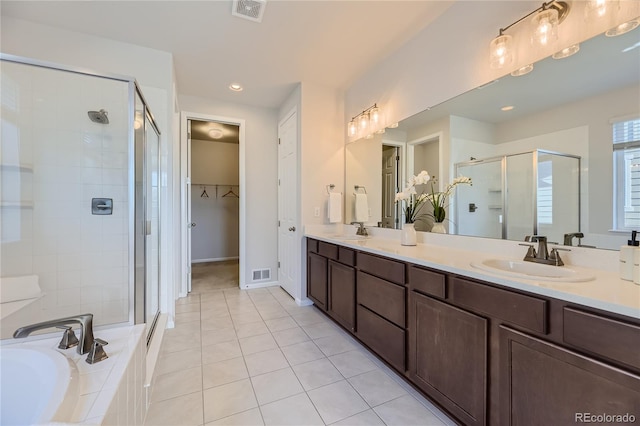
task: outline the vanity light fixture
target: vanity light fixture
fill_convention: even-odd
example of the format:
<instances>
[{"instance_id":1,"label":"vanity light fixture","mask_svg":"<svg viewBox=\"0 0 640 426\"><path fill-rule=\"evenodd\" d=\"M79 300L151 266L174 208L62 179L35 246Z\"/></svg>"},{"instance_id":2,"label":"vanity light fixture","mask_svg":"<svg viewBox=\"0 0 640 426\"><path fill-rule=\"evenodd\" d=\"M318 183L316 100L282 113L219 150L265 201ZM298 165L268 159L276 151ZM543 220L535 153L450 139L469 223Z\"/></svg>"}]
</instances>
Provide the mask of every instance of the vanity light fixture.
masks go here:
<instances>
[{"instance_id":1,"label":"vanity light fixture","mask_svg":"<svg viewBox=\"0 0 640 426\"><path fill-rule=\"evenodd\" d=\"M570 7L568 3L564 1L553 0L545 3L540 7L507 26L499 29L499 33L497 37L492 40L490 44L490 64L493 69L500 69L513 63L514 54L513 49L513 39L511 35L504 33L510 28L524 20L532 16L531 23L533 26L531 35L532 43L538 44L544 46L552 44L557 38L557 26L564 20L568 14Z\"/></svg>"},{"instance_id":2,"label":"vanity light fixture","mask_svg":"<svg viewBox=\"0 0 640 426\"><path fill-rule=\"evenodd\" d=\"M621 35L626 33L636 28L640 25L640 18L637 18L630 21L621 24L605 32L606 37L613 37Z\"/></svg>"},{"instance_id":3,"label":"vanity light fixture","mask_svg":"<svg viewBox=\"0 0 640 426\"><path fill-rule=\"evenodd\" d=\"M596 18L600 18L606 15L608 7L614 3L618 2L614 0L588 0L585 6L585 17L588 19L592 17Z\"/></svg>"},{"instance_id":4,"label":"vanity light fixture","mask_svg":"<svg viewBox=\"0 0 640 426\"><path fill-rule=\"evenodd\" d=\"M376 103L374 105L366 109L359 114L352 118L347 127L349 137L354 137L359 134L362 135L371 136L379 131L379 127L381 120L381 112Z\"/></svg>"},{"instance_id":5,"label":"vanity light fixture","mask_svg":"<svg viewBox=\"0 0 640 426\"><path fill-rule=\"evenodd\" d=\"M565 48L553 54L552 57L554 59L561 59L566 58L573 55L579 51L580 47L579 43L572 45Z\"/></svg>"}]
</instances>

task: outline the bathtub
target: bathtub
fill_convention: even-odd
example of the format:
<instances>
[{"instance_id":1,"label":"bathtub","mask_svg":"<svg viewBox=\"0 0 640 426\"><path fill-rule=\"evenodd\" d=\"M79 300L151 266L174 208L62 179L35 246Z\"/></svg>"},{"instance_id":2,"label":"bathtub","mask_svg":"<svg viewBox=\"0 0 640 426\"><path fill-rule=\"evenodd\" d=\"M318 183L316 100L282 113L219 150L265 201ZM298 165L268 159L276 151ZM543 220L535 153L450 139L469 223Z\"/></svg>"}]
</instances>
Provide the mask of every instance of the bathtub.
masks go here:
<instances>
[{"instance_id":1,"label":"bathtub","mask_svg":"<svg viewBox=\"0 0 640 426\"><path fill-rule=\"evenodd\" d=\"M62 354L54 350L46 348L4 347L0 349L0 405L2 409L0 415L0 425L29 425L56 422L66 422L71 418L78 395L79 372L75 364Z\"/></svg>"},{"instance_id":2,"label":"bathtub","mask_svg":"<svg viewBox=\"0 0 640 426\"><path fill-rule=\"evenodd\" d=\"M11 339L0 342L0 426L41 424L128 425L143 425L151 387L145 387L146 355L146 325L140 325L93 329L96 336L109 342L105 349L109 358L94 364L87 364L85 355L78 354L75 347L64 350L57 349L61 333L54 333L55 338L47 335L30 337L26 339Z\"/></svg>"}]
</instances>

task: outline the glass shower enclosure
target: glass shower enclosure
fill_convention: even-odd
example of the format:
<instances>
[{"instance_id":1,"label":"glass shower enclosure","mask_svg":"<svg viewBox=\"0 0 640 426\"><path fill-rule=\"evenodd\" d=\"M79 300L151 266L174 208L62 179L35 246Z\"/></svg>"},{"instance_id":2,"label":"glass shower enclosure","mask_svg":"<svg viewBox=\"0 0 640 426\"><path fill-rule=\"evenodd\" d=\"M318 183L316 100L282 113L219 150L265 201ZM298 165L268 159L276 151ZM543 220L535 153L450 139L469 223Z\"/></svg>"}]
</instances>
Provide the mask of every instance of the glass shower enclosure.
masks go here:
<instances>
[{"instance_id":1,"label":"glass shower enclosure","mask_svg":"<svg viewBox=\"0 0 640 426\"><path fill-rule=\"evenodd\" d=\"M93 313L95 326L122 324L147 323L151 332L159 311L159 205L158 178L160 133L134 78L103 74L8 55L0 54L1 90L0 193L0 325L0 338L7 340L18 327L47 320L84 313Z\"/></svg>"},{"instance_id":2,"label":"glass shower enclosure","mask_svg":"<svg viewBox=\"0 0 640 426\"><path fill-rule=\"evenodd\" d=\"M472 178L473 186L462 186L457 189L455 205L455 234L523 241L526 236L537 235L547 236L549 241L563 243L564 234L580 232L580 157L572 155L542 150L533 151L459 163L455 165L456 176L462 175Z\"/></svg>"}]
</instances>

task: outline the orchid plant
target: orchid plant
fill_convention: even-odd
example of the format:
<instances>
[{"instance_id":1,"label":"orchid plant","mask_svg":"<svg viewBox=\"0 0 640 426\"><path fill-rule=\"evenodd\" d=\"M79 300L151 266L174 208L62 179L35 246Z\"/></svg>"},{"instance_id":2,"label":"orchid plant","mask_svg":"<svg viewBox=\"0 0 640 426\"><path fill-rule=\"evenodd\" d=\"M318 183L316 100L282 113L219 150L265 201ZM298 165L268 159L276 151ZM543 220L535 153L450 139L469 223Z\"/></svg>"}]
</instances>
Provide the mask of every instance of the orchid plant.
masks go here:
<instances>
[{"instance_id":1,"label":"orchid plant","mask_svg":"<svg viewBox=\"0 0 640 426\"><path fill-rule=\"evenodd\" d=\"M396 203L404 201L406 204L404 210L406 223L414 223L418 217L421 210L425 202L429 201L433 209L433 213L428 215L432 216L435 222L440 223L444 221L446 217L447 198L452 195L457 185L462 184L472 185L471 178L463 176L457 177L441 192L436 192L434 186L438 181L429 175L427 171L423 170L417 175L411 177L407 182L407 186L403 191L396 194L395 199ZM431 189L430 193L423 192L418 194L415 186L427 184L430 183Z\"/></svg>"}]
</instances>

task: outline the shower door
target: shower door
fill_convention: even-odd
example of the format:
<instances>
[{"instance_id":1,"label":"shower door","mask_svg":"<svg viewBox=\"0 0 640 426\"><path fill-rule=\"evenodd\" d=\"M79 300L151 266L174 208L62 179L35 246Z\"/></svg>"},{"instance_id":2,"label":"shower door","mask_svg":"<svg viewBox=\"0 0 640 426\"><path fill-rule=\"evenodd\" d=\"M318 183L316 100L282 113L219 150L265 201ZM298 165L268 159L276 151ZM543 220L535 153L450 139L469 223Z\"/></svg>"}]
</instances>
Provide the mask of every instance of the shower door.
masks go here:
<instances>
[{"instance_id":1,"label":"shower door","mask_svg":"<svg viewBox=\"0 0 640 426\"><path fill-rule=\"evenodd\" d=\"M136 107L134 123L135 135L135 238L135 296L136 304L135 315L136 323L147 323L147 342L151 337L159 312L160 300L159 243L160 245L159 224L159 132L140 95L136 92Z\"/></svg>"}]
</instances>

